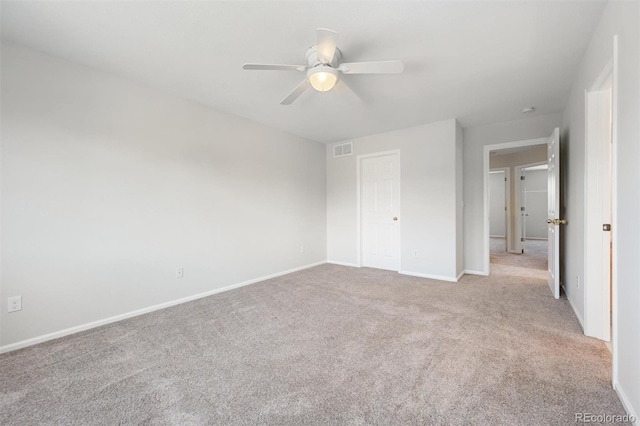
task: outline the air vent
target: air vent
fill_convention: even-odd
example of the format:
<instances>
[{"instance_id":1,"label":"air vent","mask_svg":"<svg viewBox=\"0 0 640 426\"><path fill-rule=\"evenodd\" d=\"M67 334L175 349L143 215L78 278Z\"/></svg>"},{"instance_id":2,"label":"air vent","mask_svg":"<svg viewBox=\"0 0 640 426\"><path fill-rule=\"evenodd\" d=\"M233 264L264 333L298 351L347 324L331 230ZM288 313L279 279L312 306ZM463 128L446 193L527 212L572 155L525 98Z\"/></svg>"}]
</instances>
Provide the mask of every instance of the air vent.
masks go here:
<instances>
[{"instance_id":1,"label":"air vent","mask_svg":"<svg viewBox=\"0 0 640 426\"><path fill-rule=\"evenodd\" d=\"M352 142L347 143L338 145L334 145L333 150L333 154L334 158L339 157L350 155L353 153L352 145Z\"/></svg>"}]
</instances>

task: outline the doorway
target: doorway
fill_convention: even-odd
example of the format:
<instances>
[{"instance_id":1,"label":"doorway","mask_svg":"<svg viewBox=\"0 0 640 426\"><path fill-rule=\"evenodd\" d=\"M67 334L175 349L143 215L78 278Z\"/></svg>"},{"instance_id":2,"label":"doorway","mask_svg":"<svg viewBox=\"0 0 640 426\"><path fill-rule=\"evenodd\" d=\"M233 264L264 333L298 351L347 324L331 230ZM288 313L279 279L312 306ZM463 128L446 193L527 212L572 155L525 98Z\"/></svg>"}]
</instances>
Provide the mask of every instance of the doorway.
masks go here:
<instances>
[{"instance_id":1,"label":"doorway","mask_svg":"<svg viewBox=\"0 0 640 426\"><path fill-rule=\"evenodd\" d=\"M523 159L521 151L526 147L536 146L526 150L532 152L538 149L544 156L533 161L543 162L545 158L548 164L547 177L548 192L547 201L547 248L547 280L552 294L555 299L560 298L560 262L559 258L560 248L560 225L566 224L566 220L559 218L560 204L560 129L556 127L548 138L531 139L522 141L491 145L485 145L483 158L484 172L484 192L483 196L484 206L485 269L488 276L490 272L490 244L489 221L489 169L494 166L493 159L496 155L498 150L515 150L510 159L516 161L515 165L531 162L531 158ZM510 243L522 252L522 241L513 241L513 238L509 238ZM519 212L523 208L517 205Z\"/></svg>"},{"instance_id":2,"label":"doorway","mask_svg":"<svg viewBox=\"0 0 640 426\"><path fill-rule=\"evenodd\" d=\"M485 227L484 231L485 251L485 270L488 275L490 271L491 256L499 255L502 261L508 258L503 254L496 253L496 249L503 246L506 241L506 251L510 254L522 255L521 226L521 195L519 195L521 168L541 164L546 164L547 152L547 138L542 138L499 144L484 146L484 182L485 186L484 199L484 219ZM505 232L505 238L501 240L495 240L495 233L491 233L491 223L499 212L494 206L494 213L491 212L491 180L497 178L489 172L504 170L507 181L506 194L507 214Z\"/></svg>"},{"instance_id":3,"label":"doorway","mask_svg":"<svg viewBox=\"0 0 640 426\"><path fill-rule=\"evenodd\" d=\"M358 165L360 220L360 247L361 253L360 260L361 266L397 271L400 269L400 155L398 151L358 156Z\"/></svg>"},{"instance_id":4,"label":"doorway","mask_svg":"<svg viewBox=\"0 0 640 426\"><path fill-rule=\"evenodd\" d=\"M491 170L489 174L490 222L490 264L495 265L509 265L539 271L541 278L548 269L547 217L548 167L546 162L520 165L516 164L538 157L543 159L545 155L543 144L538 146L524 147L519 150L505 150L504 154L498 149L491 160L503 164L508 161L513 167ZM514 240L520 243L517 249L507 250L505 235L498 233L502 230L506 233L508 226L503 226L506 222L504 213L508 210L504 206L511 204L508 195L511 191L516 194L514 205L516 223L511 230L514 234ZM513 189L509 177L514 168ZM504 155L509 155L509 158L499 158Z\"/></svg>"},{"instance_id":5,"label":"doorway","mask_svg":"<svg viewBox=\"0 0 640 426\"><path fill-rule=\"evenodd\" d=\"M528 166L547 164L546 176L547 194L547 202L540 205L547 213L546 225L547 233L547 281L554 299L560 298L559 249L560 225L567 223L564 219L559 218L560 202L559 198L560 166L560 146L559 128L555 128L549 137L501 144L489 145L484 146L484 207L485 267L488 275L490 271L491 247L489 212L489 183L490 169L498 166L511 166L514 174L513 181L521 182L525 180L526 170ZM507 230L509 251L524 256L523 245L526 222L526 211L523 203L526 193L525 185L519 185L512 184L510 189L514 196L515 204L512 210L513 226Z\"/></svg>"}]
</instances>

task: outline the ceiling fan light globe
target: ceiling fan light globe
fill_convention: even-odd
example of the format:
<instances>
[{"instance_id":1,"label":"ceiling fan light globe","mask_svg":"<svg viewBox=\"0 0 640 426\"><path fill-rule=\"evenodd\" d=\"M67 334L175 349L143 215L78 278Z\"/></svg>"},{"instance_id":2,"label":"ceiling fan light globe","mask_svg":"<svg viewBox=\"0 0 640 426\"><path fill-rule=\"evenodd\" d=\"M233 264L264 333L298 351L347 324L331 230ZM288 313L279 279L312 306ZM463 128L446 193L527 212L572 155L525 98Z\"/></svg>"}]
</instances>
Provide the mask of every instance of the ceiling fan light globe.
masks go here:
<instances>
[{"instance_id":1,"label":"ceiling fan light globe","mask_svg":"<svg viewBox=\"0 0 640 426\"><path fill-rule=\"evenodd\" d=\"M330 90L334 87L337 82L338 77L337 75L337 71L330 67L317 67L319 68L310 71L308 77L310 83L313 88L317 91L321 92L325 92Z\"/></svg>"}]
</instances>

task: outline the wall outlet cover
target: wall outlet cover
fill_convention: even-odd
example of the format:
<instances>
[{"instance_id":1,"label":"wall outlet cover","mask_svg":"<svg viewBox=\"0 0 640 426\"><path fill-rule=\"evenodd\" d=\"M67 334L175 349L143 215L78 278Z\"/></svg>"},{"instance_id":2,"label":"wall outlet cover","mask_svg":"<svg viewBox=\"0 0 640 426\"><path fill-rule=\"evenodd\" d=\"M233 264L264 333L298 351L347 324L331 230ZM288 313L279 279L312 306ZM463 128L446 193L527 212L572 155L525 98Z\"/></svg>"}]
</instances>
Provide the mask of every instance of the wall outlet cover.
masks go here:
<instances>
[{"instance_id":1,"label":"wall outlet cover","mask_svg":"<svg viewBox=\"0 0 640 426\"><path fill-rule=\"evenodd\" d=\"M16 296L12 297L8 297L8 311L9 313L17 311L19 311L22 309L22 305L21 296Z\"/></svg>"}]
</instances>

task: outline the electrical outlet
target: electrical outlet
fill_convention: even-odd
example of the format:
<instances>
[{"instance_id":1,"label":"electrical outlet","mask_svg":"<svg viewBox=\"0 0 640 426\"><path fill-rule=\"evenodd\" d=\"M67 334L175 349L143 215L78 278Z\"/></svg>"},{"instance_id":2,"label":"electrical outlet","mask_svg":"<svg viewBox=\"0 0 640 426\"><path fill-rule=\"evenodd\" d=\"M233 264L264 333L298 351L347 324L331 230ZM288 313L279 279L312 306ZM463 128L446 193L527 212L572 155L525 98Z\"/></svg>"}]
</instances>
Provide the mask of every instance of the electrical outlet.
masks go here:
<instances>
[{"instance_id":1,"label":"electrical outlet","mask_svg":"<svg viewBox=\"0 0 640 426\"><path fill-rule=\"evenodd\" d=\"M8 313L12 312L19 311L22 309L22 305L21 296L16 296L14 297L9 297L8 300Z\"/></svg>"},{"instance_id":2,"label":"electrical outlet","mask_svg":"<svg viewBox=\"0 0 640 426\"><path fill-rule=\"evenodd\" d=\"M304 245L301 245L300 248L300 253L304 253Z\"/></svg>"},{"instance_id":3,"label":"electrical outlet","mask_svg":"<svg viewBox=\"0 0 640 426\"><path fill-rule=\"evenodd\" d=\"M184 268L182 267L180 267L176 269L176 278L179 279L184 277Z\"/></svg>"}]
</instances>

